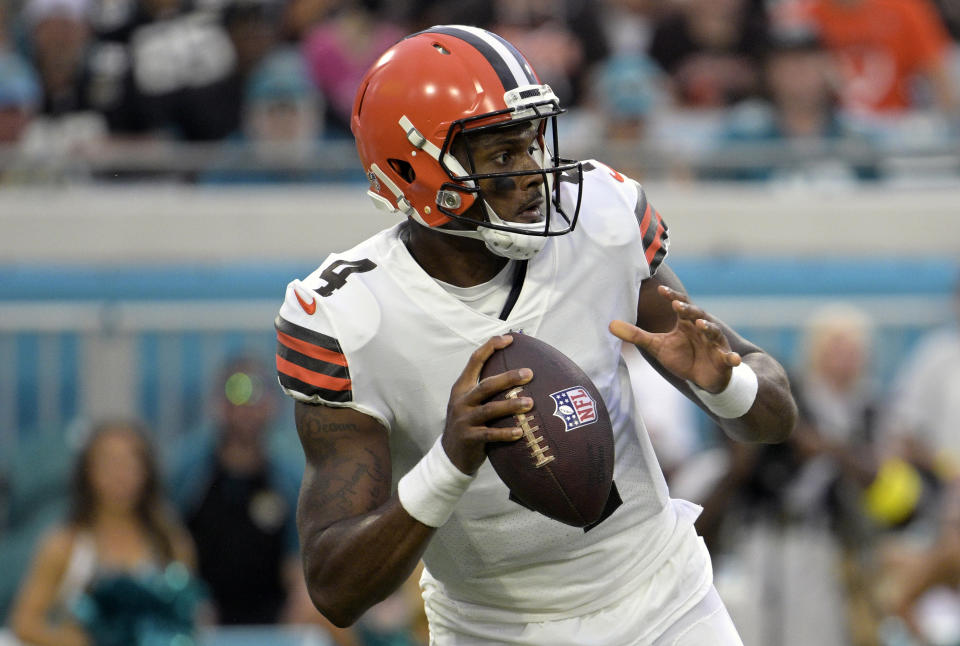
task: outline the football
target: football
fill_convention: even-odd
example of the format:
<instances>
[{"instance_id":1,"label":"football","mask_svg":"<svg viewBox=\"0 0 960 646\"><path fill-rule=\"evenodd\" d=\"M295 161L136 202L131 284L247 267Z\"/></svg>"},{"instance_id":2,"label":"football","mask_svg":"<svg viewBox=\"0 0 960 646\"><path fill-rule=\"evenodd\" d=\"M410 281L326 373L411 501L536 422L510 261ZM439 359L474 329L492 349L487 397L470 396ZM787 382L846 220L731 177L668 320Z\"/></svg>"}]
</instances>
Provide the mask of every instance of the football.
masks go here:
<instances>
[{"instance_id":1,"label":"football","mask_svg":"<svg viewBox=\"0 0 960 646\"><path fill-rule=\"evenodd\" d=\"M525 434L515 442L496 442L487 445L488 457L497 474L510 490L512 499L526 507L568 525L586 527L600 520L611 494L614 459L614 446L611 423L603 401L597 389L584 371L558 349L534 337L512 332L513 341L510 345L493 353L482 370L481 378L524 367L533 370L533 377L529 383L498 394L492 400L524 396L530 397L534 403L529 412L493 421L489 425L499 427L520 426Z\"/></svg>"}]
</instances>

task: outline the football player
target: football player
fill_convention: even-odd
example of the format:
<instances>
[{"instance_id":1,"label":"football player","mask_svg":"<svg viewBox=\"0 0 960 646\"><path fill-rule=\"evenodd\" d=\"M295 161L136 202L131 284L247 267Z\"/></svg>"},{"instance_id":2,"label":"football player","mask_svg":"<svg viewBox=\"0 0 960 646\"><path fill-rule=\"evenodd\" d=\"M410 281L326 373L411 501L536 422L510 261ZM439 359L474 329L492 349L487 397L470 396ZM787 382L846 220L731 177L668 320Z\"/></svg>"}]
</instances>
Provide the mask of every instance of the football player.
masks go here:
<instances>
[{"instance_id":1,"label":"football player","mask_svg":"<svg viewBox=\"0 0 960 646\"><path fill-rule=\"evenodd\" d=\"M692 526L700 508L682 500L671 499L632 395L620 350L622 340L632 341L671 382L704 408L735 439L759 442L783 441L792 430L796 412L784 371L776 361L688 300L682 284L665 262L668 229L638 184L599 162L574 162L559 158L556 122L563 109L513 45L488 31L466 26L440 26L409 36L388 50L368 71L357 92L351 124L375 206L398 214L403 221L344 252L332 255L310 276L290 283L277 320L279 383L296 401L296 424L307 459L298 512L305 575L313 602L334 623L346 626L400 585L422 558L425 565L421 586L433 644L626 645L630 644L725 645L742 643L712 584L710 557ZM584 369L600 391L610 414L616 445L614 483L621 503L589 531L561 524L516 504L485 458L486 443L520 438L520 429L489 427L487 422L531 409L529 398L488 402L494 394L532 379L529 368L477 379L487 357L512 342L511 331L521 331L554 345Z\"/></svg>"}]
</instances>

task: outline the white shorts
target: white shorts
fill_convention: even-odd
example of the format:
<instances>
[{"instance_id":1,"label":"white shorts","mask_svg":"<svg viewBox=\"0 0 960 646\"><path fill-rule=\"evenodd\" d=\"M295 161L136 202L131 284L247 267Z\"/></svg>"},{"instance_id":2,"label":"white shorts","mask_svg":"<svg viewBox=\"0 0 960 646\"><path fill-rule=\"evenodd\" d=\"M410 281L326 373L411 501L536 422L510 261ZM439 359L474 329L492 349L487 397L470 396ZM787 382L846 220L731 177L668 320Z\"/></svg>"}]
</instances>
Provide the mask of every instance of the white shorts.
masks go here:
<instances>
[{"instance_id":1,"label":"white shorts","mask_svg":"<svg viewBox=\"0 0 960 646\"><path fill-rule=\"evenodd\" d=\"M624 635L622 627L630 623L631 604L619 604L583 617L518 625L485 626L473 624L475 631L462 624L459 632L431 624L430 646L489 646L495 644L536 644L540 645L573 644L580 646L744 646L730 617L716 590L711 586L706 596L657 636L644 636L635 638ZM498 632L502 637L495 637Z\"/></svg>"},{"instance_id":2,"label":"white shorts","mask_svg":"<svg viewBox=\"0 0 960 646\"><path fill-rule=\"evenodd\" d=\"M728 612L715 588L711 588L706 597L686 613L653 642L652 646L744 646Z\"/></svg>"},{"instance_id":3,"label":"white shorts","mask_svg":"<svg viewBox=\"0 0 960 646\"><path fill-rule=\"evenodd\" d=\"M467 604L449 602L435 581L425 576L421 583L430 630L430 646L487 646L495 643L522 646L742 646L742 642L725 607L712 584L712 568L706 547L690 526L684 533L685 538L655 572L629 586L630 592L617 601L599 609L582 615L538 621L489 620Z\"/></svg>"}]
</instances>

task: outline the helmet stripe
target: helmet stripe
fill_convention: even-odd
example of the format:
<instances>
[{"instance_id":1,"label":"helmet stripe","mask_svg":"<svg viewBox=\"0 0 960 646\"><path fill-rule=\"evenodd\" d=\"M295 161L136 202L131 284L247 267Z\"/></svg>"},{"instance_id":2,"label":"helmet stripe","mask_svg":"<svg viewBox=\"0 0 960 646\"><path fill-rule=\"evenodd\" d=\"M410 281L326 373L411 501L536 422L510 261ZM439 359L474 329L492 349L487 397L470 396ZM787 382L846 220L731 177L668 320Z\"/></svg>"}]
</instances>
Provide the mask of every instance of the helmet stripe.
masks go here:
<instances>
[{"instance_id":1,"label":"helmet stripe","mask_svg":"<svg viewBox=\"0 0 960 646\"><path fill-rule=\"evenodd\" d=\"M419 33L441 33L461 39L471 45L486 58L497 74L506 91L525 85L539 84L531 68L523 56L512 44L490 32L476 27L457 25L437 26Z\"/></svg>"}]
</instances>

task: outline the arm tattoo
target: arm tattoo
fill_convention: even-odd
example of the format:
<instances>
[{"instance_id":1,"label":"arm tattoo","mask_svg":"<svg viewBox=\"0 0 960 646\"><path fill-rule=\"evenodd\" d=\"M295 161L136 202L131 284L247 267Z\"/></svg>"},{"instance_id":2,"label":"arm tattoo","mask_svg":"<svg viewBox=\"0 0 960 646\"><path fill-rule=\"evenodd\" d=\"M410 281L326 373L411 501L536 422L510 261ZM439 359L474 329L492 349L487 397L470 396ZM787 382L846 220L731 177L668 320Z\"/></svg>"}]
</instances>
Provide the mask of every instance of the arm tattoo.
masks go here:
<instances>
[{"instance_id":1,"label":"arm tattoo","mask_svg":"<svg viewBox=\"0 0 960 646\"><path fill-rule=\"evenodd\" d=\"M368 512L383 502L390 494L390 477L389 452L365 426L348 420L339 420L317 409L298 406L296 412L297 427L310 466L309 479L304 482L303 496L308 500L308 507L325 516L345 517Z\"/></svg>"},{"instance_id":2,"label":"arm tattoo","mask_svg":"<svg viewBox=\"0 0 960 646\"><path fill-rule=\"evenodd\" d=\"M315 472L312 484L309 490L310 504L316 508L331 508L344 515L351 515L374 508L390 486L379 457L372 451L364 450L364 455L358 459L338 457L334 448L325 458L321 472Z\"/></svg>"},{"instance_id":3,"label":"arm tattoo","mask_svg":"<svg viewBox=\"0 0 960 646\"><path fill-rule=\"evenodd\" d=\"M357 424L351 423L334 423L321 421L312 415L306 414L298 414L297 418L298 425L302 427L305 435L316 435L325 433L344 432L356 432L359 428Z\"/></svg>"}]
</instances>

